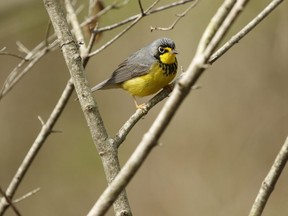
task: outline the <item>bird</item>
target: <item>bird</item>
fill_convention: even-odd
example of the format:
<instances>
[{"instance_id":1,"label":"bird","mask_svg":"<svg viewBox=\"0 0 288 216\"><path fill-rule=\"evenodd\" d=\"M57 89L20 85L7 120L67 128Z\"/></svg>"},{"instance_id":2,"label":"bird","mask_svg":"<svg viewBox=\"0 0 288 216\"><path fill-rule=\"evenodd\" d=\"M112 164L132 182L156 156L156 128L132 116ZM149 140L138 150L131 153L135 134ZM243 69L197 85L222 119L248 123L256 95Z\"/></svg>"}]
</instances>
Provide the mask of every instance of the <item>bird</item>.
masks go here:
<instances>
[{"instance_id":1,"label":"bird","mask_svg":"<svg viewBox=\"0 0 288 216\"><path fill-rule=\"evenodd\" d=\"M119 65L115 71L112 74L110 78L103 81L98 84L91 89L92 92L99 90L118 88L122 88L131 94L137 109L142 108L146 104L138 104L135 97L142 97L151 95L157 93L161 89L169 85L169 84L175 77L177 73L178 64L176 56L178 53L175 48L175 44L173 40L165 37L164 38L160 38L154 41L150 44L140 49L131 55Z\"/></svg>"}]
</instances>

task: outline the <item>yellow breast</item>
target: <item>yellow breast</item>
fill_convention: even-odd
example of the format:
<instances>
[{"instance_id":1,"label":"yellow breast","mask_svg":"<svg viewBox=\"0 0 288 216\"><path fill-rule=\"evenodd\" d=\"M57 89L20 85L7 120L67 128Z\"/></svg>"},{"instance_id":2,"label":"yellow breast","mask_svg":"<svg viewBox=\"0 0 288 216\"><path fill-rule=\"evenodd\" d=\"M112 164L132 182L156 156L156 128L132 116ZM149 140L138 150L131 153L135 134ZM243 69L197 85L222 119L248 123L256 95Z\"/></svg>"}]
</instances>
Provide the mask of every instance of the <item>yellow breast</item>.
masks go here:
<instances>
[{"instance_id":1,"label":"yellow breast","mask_svg":"<svg viewBox=\"0 0 288 216\"><path fill-rule=\"evenodd\" d=\"M170 67L166 65L162 65L157 62L151 68L149 72L145 75L128 80L124 82L123 81L122 87L123 89L128 91L131 95L140 97L147 96L153 94L157 92L161 89L166 86L175 78L177 70L177 63L169 65L172 67ZM167 72L167 67L169 67L168 70Z\"/></svg>"}]
</instances>

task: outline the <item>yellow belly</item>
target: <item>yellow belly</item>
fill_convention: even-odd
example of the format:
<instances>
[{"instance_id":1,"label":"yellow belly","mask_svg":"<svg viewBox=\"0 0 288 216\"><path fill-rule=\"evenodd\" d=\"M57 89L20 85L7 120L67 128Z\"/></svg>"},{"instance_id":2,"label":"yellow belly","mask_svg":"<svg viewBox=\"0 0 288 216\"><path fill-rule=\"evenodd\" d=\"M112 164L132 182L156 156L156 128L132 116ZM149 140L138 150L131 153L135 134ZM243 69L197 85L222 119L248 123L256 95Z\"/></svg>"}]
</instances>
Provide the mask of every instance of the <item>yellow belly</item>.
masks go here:
<instances>
[{"instance_id":1,"label":"yellow belly","mask_svg":"<svg viewBox=\"0 0 288 216\"><path fill-rule=\"evenodd\" d=\"M154 66L152 70L151 68L148 74L128 80L124 82L123 83L121 87L132 95L141 97L146 96L153 94L157 92L161 89L166 86L175 78L176 74L176 72L167 76L163 74L163 69L158 66Z\"/></svg>"}]
</instances>

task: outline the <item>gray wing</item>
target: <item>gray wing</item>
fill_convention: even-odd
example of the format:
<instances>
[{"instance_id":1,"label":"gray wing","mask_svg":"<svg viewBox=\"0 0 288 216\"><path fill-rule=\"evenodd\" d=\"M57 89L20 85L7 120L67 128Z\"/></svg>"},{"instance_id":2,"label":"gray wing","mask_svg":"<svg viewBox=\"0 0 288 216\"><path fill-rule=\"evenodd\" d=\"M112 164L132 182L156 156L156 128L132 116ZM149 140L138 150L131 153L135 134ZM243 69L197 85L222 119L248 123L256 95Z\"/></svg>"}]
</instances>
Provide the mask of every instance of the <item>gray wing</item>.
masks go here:
<instances>
[{"instance_id":1,"label":"gray wing","mask_svg":"<svg viewBox=\"0 0 288 216\"><path fill-rule=\"evenodd\" d=\"M154 62L154 58L150 56L146 49L143 48L132 55L118 66L119 67L115 70L110 78L100 83L91 89L93 91L92 92L97 90L100 89L104 89L115 88L120 87L120 84L132 78L144 75L148 73L151 66Z\"/></svg>"}]
</instances>

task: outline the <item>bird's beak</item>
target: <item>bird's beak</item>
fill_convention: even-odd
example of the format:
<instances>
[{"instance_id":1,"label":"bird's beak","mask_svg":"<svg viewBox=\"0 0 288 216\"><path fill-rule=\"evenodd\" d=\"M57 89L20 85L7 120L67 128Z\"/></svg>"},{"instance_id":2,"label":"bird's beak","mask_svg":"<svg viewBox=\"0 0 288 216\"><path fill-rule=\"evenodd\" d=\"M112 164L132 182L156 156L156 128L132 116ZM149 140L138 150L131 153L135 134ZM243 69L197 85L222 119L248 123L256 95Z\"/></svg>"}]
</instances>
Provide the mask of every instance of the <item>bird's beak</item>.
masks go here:
<instances>
[{"instance_id":1,"label":"bird's beak","mask_svg":"<svg viewBox=\"0 0 288 216\"><path fill-rule=\"evenodd\" d=\"M170 53L174 54L178 54L178 52L174 49L170 51L172 52Z\"/></svg>"}]
</instances>

